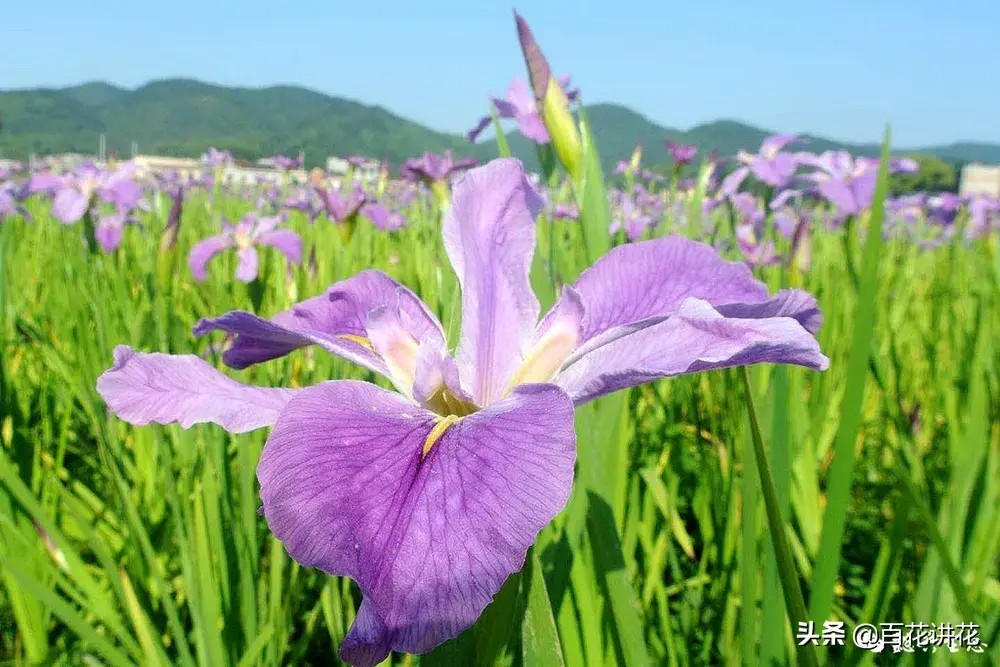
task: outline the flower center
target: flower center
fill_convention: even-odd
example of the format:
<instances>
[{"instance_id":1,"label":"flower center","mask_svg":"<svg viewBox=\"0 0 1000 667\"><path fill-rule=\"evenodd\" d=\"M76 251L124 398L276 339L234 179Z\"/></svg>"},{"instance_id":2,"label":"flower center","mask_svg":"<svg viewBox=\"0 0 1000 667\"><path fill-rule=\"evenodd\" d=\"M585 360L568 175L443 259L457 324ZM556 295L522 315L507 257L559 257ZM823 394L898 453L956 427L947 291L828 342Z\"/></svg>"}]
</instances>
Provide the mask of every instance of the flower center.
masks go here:
<instances>
[{"instance_id":1,"label":"flower center","mask_svg":"<svg viewBox=\"0 0 1000 667\"><path fill-rule=\"evenodd\" d=\"M476 412L479 408L475 405L456 396L446 386L442 385L428 398L424 402L426 407L444 418L460 418Z\"/></svg>"}]
</instances>

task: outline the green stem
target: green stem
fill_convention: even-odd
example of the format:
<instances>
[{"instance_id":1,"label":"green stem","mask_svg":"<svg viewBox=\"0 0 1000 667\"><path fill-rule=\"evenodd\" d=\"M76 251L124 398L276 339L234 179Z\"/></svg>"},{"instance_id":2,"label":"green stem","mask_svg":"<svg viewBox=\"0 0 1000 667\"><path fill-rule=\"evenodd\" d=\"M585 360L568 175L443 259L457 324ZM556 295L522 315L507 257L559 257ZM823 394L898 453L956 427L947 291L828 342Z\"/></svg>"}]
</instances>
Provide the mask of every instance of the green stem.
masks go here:
<instances>
[{"instance_id":1,"label":"green stem","mask_svg":"<svg viewBox=\"0 0 1000 667\"><path fill-rule=\"evenodd\" d=\"M779 575L787 608L793 636L799 624L809 622L803 595L799 585L796 565L788 541L782 516L781 507L771 469L763 444L758 418L754 405L747 366L742 366L741 373L751 425L753 447L768 521L777 562ZM818 667L817 659L811 644L807 643L798 647L799 663L806 667Z\"/></svg>"}]
</instances>

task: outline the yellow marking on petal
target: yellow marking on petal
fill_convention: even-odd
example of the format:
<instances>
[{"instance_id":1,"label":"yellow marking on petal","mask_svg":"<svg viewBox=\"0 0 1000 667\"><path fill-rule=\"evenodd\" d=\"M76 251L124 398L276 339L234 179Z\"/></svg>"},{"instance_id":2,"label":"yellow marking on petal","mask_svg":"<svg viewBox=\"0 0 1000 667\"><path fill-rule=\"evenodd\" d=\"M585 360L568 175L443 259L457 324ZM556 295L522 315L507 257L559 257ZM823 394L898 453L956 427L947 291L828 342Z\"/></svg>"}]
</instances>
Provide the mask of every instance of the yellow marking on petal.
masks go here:
<instances>
[{"instance_id":1,"label":"yellow marking on petal","mask_svg":"<svg viewBox=\"0 0 1000 667\"><path fill-rule=\"evenodd\" d=\"M425 459L433 447L437 442L451 426L460 421L462 417L453 415L449 415L438 419L425 440L422 449L421 460Z\"/></svg>"},{"instance_id":2,"label":"yellow marking on petal","mask_svg":"<svg viewBox=\"0 0 1000 667\"><path fill-rule=\"evenodd\" d=\"M575 329L556 324L544 334L530 351L514 375L508 387L507 392L519 384L547 382L554 376L564 362L577 347L579 336Z\"/></svg>"},{"instance_id":3,"label":"yellow marking on petal","mask_svg":"<svg viewBox=\"0 0 1000 667\"><path fill-rule=\"evenodd\" d=\"M335 337L355 343L364 347L370 351L374 351L372 344L367 338L351 334L340 334Z\"/></svg>"}]
</instances>

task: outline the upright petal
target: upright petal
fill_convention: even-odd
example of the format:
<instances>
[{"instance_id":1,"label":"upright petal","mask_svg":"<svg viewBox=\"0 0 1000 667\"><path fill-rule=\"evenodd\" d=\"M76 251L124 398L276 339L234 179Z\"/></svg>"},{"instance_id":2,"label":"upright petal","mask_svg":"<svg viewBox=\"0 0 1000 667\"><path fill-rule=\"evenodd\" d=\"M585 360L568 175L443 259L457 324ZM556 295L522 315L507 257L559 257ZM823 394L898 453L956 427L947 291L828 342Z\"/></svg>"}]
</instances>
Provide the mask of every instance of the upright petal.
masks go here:
<instances>
[{"instance_id":1,"label":"upright petal","mask_svg":"<svg viewBox=\"0 0 1000 667\"><path fill-rule=\"evenodd\" d=\"M515 114L533 114L537 115L537 107L534 97L523 79L516 75L512 80L507 91L507 100L514 106Z\"/></svg>"},{"instance_id":2,"label":"upright petal","mask_svg":"<svg viewBox=\"0 0 1000 667\"><path fill-rule=\"evenodd\" d=\"M572 483L575 452L572 405L564 393L552 385L525 385L497 404L455 422L437 436L426 458L423 453L436 422L434 415L405 401L401 396L362 382L329 382L306 389L285 408L264 449L258 469L264 513L271 529L298 563L356 579L365 597L339 655L355 665L375 665L392 650L423 653L471 626L511 573L519 570L536 535L564 506Z\"/></svg>"},{"instance_id":3,"label":"upright petal","mask_svg":"<svg viewBox=\"0 0 1000 667\"><path fill-rule=\"evenodd\" d=\"M221 251L234 245L230 235L218 235L204 239L193 246L189 255L189 267L196 280L200 282L205 280L207 276L207 265L209 261Z\"/></svg>"},{"instance_id":4,"label":"upright petal","mask_svg":"<svg viewBox=\"0 0 1000 667\"><path fill-rule=\"evenodd\" d=\"M538 319L539 303L530 285L529 272L535 245L535 218L541 209L542 201L529 182L521 163L514 159L499 159L468 172L455 188L452 205L445 218L443 233L446 250L460 282L462 294L462 325L457 357L463 383L470 390L477 404L485 405L501 395L519 362Z\"/></svg>"},{"instance_id":5,"label":"upright petal","mask_svg":"<svg viewBox=\"0 0 1000 667\"><path fill-rule=\"evenodd\" d=\"M620 246L610 251L585 270L573 286L582 301L585 313L581 337L581 343L611 328L656 317L670 315L688 296L702 299L714 305L730 303L764 301L768 295L766 286L754 278L749 268L744 263L724 261L711 246L678 236L671 236Z\"/></svg>"},{"instance_id":6,"label":"upright petal","mask_svg":"<svg viewBox=\"0 0 1000 667\"><path fill-rule=\"evenodd\" d=\"M326 350L376 372L386 374L388 370L367 339L366 319L373 310L386 305L398 305L404 325L409 333L419 341L430 335L444 339L443 329L435 316L413 292L381 272L368 270L334 284L325 293L309 299L267 320L245 312L234 311L213 319L202 319L193 330L199 337L215 330L238 334L234 344L223 356L223 361L230 367L239 369L283 356L303 346L318 344Z\"/></svg>"},{"instance_id":7,"label":"upright petal","mask_svg":"<svg viewBox=\"0 0 1000 667\"><path fill-rule=\"evenodd\" d=\"M821 181L818 185L818 190L820 194L845 214L853 214L858 212L859 208L852 190L846 182L834 179Z\"/></svg>"},{"instance_id":8,"label":"upright petal","mask_svg":"<svg viewBox=\"0 0 1000 667\"><path fill-rule=\"evenodd\" d=\"M541 117L536 113L526 113L516 116L516 121L520 132L526 137L540 144L545 144L550 142L551 138L547 129Z\"/></svg>"},{"instance_id":9,"label":"upright petal","mask_svg":"<svg viewBox=\"0 0 1000 667\"><path fill-rule=\"evenodd\" d=\"M570 395L577 406L604 395L665 377L707 370L766 362L793 364L824 371L829 364L814 337L793 317L768 317L766 313L760 319L726 317L706 301L690 297L671 315L610 330L582 347L568 360L554 381Z\"/></svg>"},{"instance_id":10,"label":"upright petal","mask_svg":"<svg viewBox=\"0 0 1000 667\"><path fill-rule=\"evenodd\" d=\"M179 423L184 429L198 423L214 422L234 434L272 425L285 405L298 390L253 387L244 385L224 375L195 355L170 355L158 353L138 353L128 346L120 345L114 349L114 366L101 375L97 382L97 390L111 411L124 420L134 425Z\"/></svg>"}]
</instances>

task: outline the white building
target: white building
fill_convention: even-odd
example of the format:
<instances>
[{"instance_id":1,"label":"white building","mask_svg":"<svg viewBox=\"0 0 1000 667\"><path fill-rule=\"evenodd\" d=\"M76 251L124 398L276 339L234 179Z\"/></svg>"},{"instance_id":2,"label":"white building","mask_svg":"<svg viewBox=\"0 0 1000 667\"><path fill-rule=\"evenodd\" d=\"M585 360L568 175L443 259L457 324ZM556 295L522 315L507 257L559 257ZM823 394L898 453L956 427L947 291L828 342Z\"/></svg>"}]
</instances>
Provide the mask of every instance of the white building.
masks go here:
<instances>
[{"instance_id":1,"label":"white building","mask_svg":"<svg viewBox=\"0 0 1000 667\"><path fill-rule=\"evenodd\" d=\"M995 197L1000 197L1000 165L987 165L979 163L972 163L967 165L962 169L960 177L959 194L963 196L974 194L983 194Z\"/></svg>"},{"instance_id":2,"label":"white building","mask_svg":"<svg viewBox=\"0 0 1000 667\"><path fill-rule=\"evenodd\" d=\"M367 160L363 166L354 168L354 176L356 181L367 182L371 182L378 179L381 165L377 160ZM345 176L350 166L346 159L338 157L328 157L326 161L326 172L329 177Z\"/></svg>"}]
</instances>

